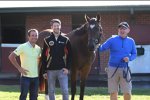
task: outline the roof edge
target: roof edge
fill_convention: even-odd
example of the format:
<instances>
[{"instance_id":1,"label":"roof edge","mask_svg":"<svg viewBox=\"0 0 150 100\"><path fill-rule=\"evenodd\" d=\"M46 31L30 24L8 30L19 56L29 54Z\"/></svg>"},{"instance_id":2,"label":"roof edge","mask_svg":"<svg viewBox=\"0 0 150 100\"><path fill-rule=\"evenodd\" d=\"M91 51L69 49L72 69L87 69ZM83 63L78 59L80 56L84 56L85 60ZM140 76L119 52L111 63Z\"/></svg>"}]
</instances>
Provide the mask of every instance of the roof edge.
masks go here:
<instances>
[{"instance_id":1,"label":"roof edge","mask_svg":"<svg viewBox=\"0 0 150 100\"><path fill-rule=\"evenodd\" d=\"M57 7L23 7L7 8L0 8L0 13L21 13L36 12L34 13L43 12L57 12L55 13L60 12L92 12L92 11L94 12L99 11L97 12L102 12L117 11L130 11L131 9L135 11L150 11L150 6L148 5L132 5L120 6L116 5L118 6L77 6L79 7L75 6L69 6L65 7L67 6L62 7L64 6L59 7L55 6Z\"/></svg>"}]
</instances>

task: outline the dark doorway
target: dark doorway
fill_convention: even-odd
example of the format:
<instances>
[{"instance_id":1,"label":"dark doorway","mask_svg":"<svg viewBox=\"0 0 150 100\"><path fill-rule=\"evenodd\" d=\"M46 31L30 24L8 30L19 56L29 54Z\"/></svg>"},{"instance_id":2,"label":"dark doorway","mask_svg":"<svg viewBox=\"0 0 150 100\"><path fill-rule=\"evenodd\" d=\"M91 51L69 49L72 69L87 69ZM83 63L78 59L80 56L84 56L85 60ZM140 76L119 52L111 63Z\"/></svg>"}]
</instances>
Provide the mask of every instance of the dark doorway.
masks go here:
<instances>
[{"instance_id":1,"label":"dark doorway","mask_svg":"<svg viewBox=\"0 0 150 100\"><path fill-rule=\"evenodd\" d=\"M1 33L2 37L2 43L13 44L19 44L25 42L25 37L26 39L25 34L25 16L22 14L5 14L1 16L1 29L2 27L1 31L2 35Z\"/></svg>"},{"instance_id":2,"label":"dark doorway","mask_svg":"<svg viewBox=\"0 0 150 100\"><path fill-rule=\"evenodd\" d=\"M85 23L84 14L72 14L72 24L73 22L72 27L73 30L79 27L84 23Z\"/></svg>"},{"instance_id":3,"label":"dark doorway","mask_svg":"<svg viewBox=\"0 0 150 100\"><path fill-rule=\"evenodd\" d=\"M1 15L0 17L0 70L1 72L2 61L1 50L2 52L1 43L2 43L1 38Z\"/></svg>"},{"instance_id":4,"label":"dark doorway","mask_svg":"<svg viewBox=\"0 0 150 100\"><path fill-rule=\"evenodd\" d=\"M12 13L10 14L0 14L0 39L1 37L0 43L1 41L0 47L1 45L0 52L0 70L2 73L5 69L7 71L13 70L13 67L9 67L11 66L9 62L6 60L8 60L8 56L12 49L10 46L15 46L13 45L15 44L19 44L24 43L26 38L25 31L25 16L24 14L20 14ZM8 46L4 45L6 44L11 44ZM13 48L14 49L14 47Z\"/></svg>"}]
</instances>

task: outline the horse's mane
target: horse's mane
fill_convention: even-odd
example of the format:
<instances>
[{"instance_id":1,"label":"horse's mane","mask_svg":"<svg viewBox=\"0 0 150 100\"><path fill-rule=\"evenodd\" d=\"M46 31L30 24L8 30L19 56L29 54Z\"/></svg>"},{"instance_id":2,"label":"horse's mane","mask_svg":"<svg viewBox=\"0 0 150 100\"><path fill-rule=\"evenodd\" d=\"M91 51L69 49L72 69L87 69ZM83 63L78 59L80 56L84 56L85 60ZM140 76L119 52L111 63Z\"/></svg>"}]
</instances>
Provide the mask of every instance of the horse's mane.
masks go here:
<instances>
[{"instance_id":1,"label":"horse's mane","mask_svg":"<svg viewBox=\"0 0 150 100\"><path fill-rule=\"evenodd\" d=\"M46 29L40 32L41 33L43 34L44 33L50 33L54 31L51 29ZM66 33L61 33L62 35L66 35Z\"/></svg>"},{"instance_id":2,"label":"horse's mane","mask_svg":"<svg viewBox=\"0 0 150 100\"><path fill-rule=\"evenodd\" d=\"M85 25L87 24L83 24L83 25L75 29L70 32L69 33L69 34L74 35L83 35L84 32L85 34Z\"/></svg>"},{"instance_id":3,"label":"horse's mane","mask_svg":"<svg viewBox=\"0 0 150 100\"><path fill-rule=\"evenodd\" d=\"M68 34L72 35L79 35L79 36L84 34L85 32L85 25L88 23L86 23L77 28L68 33ZM48 34L54 31L51 29L46 29L40 32L41 33L44 34L42 33ZM64 35L68 35L64 33L63 33L61 34ZM39 35L41 35L40 33Z\"/></svg>"}]
</instances>

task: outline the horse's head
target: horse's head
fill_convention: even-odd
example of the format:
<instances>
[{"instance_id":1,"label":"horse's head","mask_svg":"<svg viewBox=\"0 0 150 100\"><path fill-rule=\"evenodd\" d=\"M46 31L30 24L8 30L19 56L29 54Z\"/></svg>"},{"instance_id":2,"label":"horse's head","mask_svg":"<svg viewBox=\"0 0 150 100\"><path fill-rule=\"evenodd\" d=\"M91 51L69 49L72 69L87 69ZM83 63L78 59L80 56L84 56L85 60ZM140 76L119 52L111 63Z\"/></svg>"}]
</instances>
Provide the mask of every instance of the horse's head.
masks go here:
<instances>
[{"instance_id":1,"label":"horse's head","mask_svg":"<svg viewBox=\"0 0 150 100\"><path fill-rule=\"evenodd\" d=\"M88 36L88 49L91 51L95 51L96 49L99 45L101 40L101 36L103 32L102 29L102 27L100 21L101 20L99 15L96 16L96 18L91 18L91 19L86 15L85 14L85 18L87 22L85 27L86 27L87 32Z\"/></svg>"}]
</instances>

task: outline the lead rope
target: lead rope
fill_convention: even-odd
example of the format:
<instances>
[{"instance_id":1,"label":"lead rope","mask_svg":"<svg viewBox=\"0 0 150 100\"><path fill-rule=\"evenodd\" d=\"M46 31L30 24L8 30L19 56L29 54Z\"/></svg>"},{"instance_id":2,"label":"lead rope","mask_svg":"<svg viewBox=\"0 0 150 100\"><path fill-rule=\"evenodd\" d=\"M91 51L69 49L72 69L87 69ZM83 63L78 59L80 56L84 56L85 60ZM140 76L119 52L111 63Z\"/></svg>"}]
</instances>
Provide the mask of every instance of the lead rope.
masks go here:
<instances>
[{"instance_id":1,"label":"lead rope","mask_svg":"<svg viewBox=\"0 0 150 100\"><path fill-rule=\"evenodd\" d=\"M98 68L98 75L100 71L101 71L100 62L100 53L99 48L97 48L98 54L98 65L97 70Z\"/></svg>"},{"instance_id":2,"label":"lead rope","mask_svg":"<svg viewBox=\"0 0 150 100\"><path fill-rule=\"evenodd\" d=\"M125 78L127 82L131 82L132 78L131 80L131 71L128 65L128 63L126 63L127 65L127 70L126 72L124 68L123 73L123 78ZM128 72L130 76L130 79L128 79L127 75L128 77Z\"/></svg>"},{"instance_id":3,"label":"lead rope","mask_svg":"<svg viewBox=\"0 0 150 100\"><path fill-rule=\"evenodd\" d=\"M107 78L109 79L113 77L117 71L119 67L118 65L111 77Z\"/></svg>"}]
</instances>

